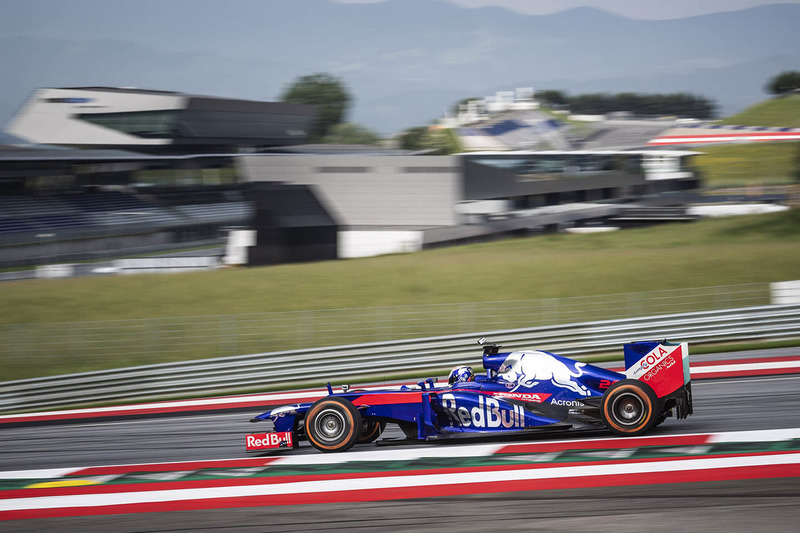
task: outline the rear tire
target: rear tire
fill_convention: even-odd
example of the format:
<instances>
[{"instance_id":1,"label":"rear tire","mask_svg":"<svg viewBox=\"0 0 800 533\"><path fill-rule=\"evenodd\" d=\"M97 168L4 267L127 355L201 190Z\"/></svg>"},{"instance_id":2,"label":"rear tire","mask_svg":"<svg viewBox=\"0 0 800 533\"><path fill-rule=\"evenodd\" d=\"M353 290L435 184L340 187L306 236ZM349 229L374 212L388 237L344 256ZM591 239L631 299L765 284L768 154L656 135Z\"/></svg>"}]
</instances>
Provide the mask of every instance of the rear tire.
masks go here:
<instances>
[{"instance_id":1,"label":"rear tire","mask_svg":"<svg viewBox=\"0 0 800 533\"><path fill-rule=\"evenodd\" d=\"M602 417L604 422L613 434L620 436L637 436L643 434L656 425L661 418L661 410L659 400L650 386L643 382L637 380L625 379L614 383L606 390L602 402Z\"/></svg>"},{"instance_id":2,"label":"rear tire","mask_svg":"<svg viewBox=\"0 0 800 533\"><path fill-rule=\"evenodd\" d=\"M307 438L312 445L323 452L338 452L345 451L353 446L358 441L362 423L360 413L351 402L343 398L333 397L327 397L317 401L309 409L305 418L305 429Z\"/></svg>"}]
</instances>

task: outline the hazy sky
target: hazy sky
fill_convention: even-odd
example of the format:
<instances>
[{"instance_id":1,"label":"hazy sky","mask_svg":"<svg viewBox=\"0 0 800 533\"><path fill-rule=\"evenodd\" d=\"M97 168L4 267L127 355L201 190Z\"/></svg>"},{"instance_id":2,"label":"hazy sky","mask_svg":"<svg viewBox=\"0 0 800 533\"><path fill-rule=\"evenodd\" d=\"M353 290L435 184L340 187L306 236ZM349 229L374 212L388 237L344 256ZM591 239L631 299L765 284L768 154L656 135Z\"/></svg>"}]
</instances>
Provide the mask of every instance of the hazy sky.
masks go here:
<instances>
[{"instance_id":1,"label":"hazy sky","mask_svg":"<svg viewBox=\"0 0 800 533\"><path fill-rule=\"evenodd\" d=\"M800 0L444 0L457 5L467 7L499 6L528 14L548 14L582 6L590 6L632 18L643 19L662 19L679 18L723 11L734 11L766 4L785 3L800 3ZM380 2L385 0L332 0L341 3L371 3Z\"/></svg>"},{"instance_id":2,"label":"hazy sky","mask_svg":"<svg viewBox=\"0 0 800 533\"><path fill-rule=\"evenodd\" d=\"M731 114L766 97L762 87L774 74L800 66L800 0L768 9L723 16L711 20L626 20L622 18L677 18L757 7L771 0L238 0L228 3L211 0L0 0L0 129L37 87L126 86L272 102L297 77L317 72L328 72L344 80L356 99L350 119L385 134L429 122L462 98L522 87L562 90L574 94L605 92L688 92L712 99L724 114ZM536 21L534 15L547 15L588 5L615 15L580 13ZM334 1L352 3L387 1L392 5L354 6L326 3Z\"/></svg>"}]
</instances>

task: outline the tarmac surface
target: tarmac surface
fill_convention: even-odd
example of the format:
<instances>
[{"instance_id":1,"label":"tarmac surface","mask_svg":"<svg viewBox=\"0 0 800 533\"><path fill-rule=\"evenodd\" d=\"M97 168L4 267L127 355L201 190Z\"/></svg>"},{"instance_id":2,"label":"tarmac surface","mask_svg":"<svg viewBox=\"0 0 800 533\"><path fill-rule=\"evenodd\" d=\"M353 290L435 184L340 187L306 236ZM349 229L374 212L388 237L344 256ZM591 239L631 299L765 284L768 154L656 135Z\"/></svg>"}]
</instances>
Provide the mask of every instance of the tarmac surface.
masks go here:
<instances>
[{"instance_id":1,"label":"tarmac surface","mask_svg":"<svg viewBox=\"0 0 800 533\"><path fill-rule=\"evenodd\" d=\"M583 531L795 531L800 517L800 478L783 478L777 479L524 492L360 503L327 504L62 518L0 522L0 531L111 531L119 532L174 531L402 531L438 531L452 527L458 531L542 531L546 530ZM247 421L253 413L235 412L149 419L1 429L0 470L10 470L245 457L242 437L256 428ZM685 421L670 419L650 434L665 435L800 427L800 411L796 406L800 375L699 381L693 384L695 414ZM513 441L603 435L600 430L518 438ZM399 447L464 445L465 440L415 444L392 444ZM319 453L305 443L300 449L276 453ZM389 426L386 436L399 437L399 430Z\"/></svg>"}]
</instances>

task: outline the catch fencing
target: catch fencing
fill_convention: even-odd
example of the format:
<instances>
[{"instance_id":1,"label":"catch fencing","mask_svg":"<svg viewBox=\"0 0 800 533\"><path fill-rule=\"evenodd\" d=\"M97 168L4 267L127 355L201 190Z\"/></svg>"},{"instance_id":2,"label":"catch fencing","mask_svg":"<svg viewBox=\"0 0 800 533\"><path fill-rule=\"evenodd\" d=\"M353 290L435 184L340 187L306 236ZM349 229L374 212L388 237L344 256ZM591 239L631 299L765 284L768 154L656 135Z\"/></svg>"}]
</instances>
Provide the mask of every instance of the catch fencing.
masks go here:
<instances>
[{"instance_id":1,"label":"catch fencing","mask_svg":"<svg viewBox=\"0 0 800 533\"><path fill-rule=\"evenodd\" d=\"M139 401L167 397L227 394L249 390L294 389L304 386L320 386L325 381L354 383L424 375L440 375L453 365L464 363L480 366L480 348L474 343L478 335L485 335L509 349L539 348L574 357L604 352L620 352L622 343L636 340L666 338L691 344L712 342L781 340L800 337L800 304L787 304L587 322L494 331L482 326L467 334L266 353L172 363L5 382L0 393L0 412L46 409L111 402Z\"/></svg>"},{"instance_id":2,"label":"catch fencing","mask_svg":"<svg viewBox=\"0 0 800 533\"><path fill-rule=\"evenodd\" d=\"M769 283L750 284L566 298L320 310L288 312L61 323L0 325L0 374L4 380L19 379L42 374L42 369L55 366L62 373L234 355L418 338L485 331L548 326L552 325L766 305L771 303Z\"/></svg>"}]
</instances>

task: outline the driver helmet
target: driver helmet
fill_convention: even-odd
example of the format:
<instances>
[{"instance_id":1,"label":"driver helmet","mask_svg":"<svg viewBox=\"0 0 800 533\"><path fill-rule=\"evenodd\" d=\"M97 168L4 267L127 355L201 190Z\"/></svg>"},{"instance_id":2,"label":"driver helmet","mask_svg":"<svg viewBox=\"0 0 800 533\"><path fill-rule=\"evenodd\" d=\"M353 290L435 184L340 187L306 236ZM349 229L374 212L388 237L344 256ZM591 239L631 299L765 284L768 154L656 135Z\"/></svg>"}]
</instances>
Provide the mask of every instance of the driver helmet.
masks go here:
<instances>
[{"instance_id":1,"label":"driver helmet","mask_svg":"<svg viewBox=\"0 0 800 533\"><path fill-rule=\"evenodd\" d=\"M469 381L473 381L475 376L473 369L469 366L464 365L455 367L450 373L448 380L449 385L454 385L452 384L457 383Z\"/></svg>"}]
</instances>

